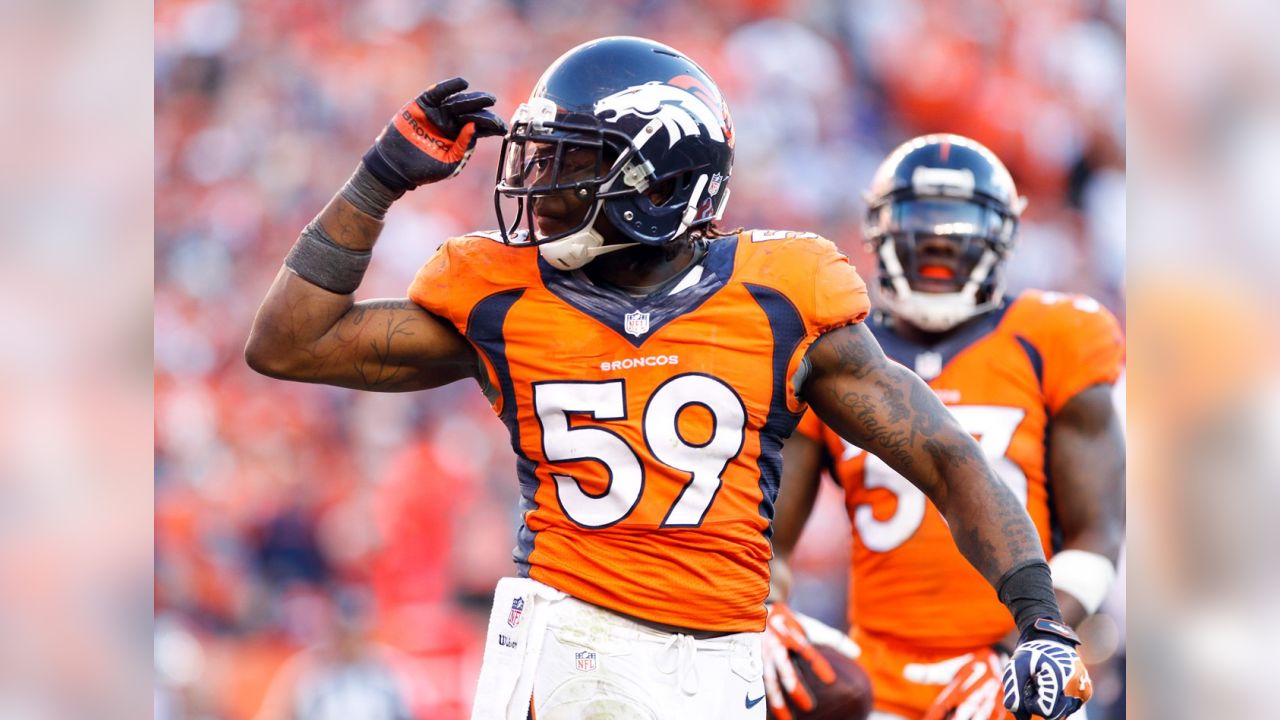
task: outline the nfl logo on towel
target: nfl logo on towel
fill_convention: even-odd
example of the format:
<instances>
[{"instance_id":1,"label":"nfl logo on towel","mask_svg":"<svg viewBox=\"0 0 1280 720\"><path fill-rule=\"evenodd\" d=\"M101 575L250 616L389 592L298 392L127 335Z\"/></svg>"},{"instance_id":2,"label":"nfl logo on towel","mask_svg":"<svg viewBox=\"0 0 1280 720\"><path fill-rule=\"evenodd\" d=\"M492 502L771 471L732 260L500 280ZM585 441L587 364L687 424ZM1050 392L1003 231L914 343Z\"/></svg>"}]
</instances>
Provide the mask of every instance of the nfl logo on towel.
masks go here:
<instances>
[{"instance_id":1,"label":"nfl logo on towel","mask_svg":"<svg viewBox=\"0 0 1280 720\"><path fill-rule=\"evenodd\" d=\"M638 337L643 335L649 331L650 324L649 322L650 314L643 312L638 311L629 313L624 316L624 329L626 333L634 335Z\"/></svg>"},{"instance_id":2,"label":"nfl logo on towel","mask_svg":"<svg viewBox=\"0 0 1280 720\"><path fill-rule=\"evenodd\" d=\"M575 660L577 671L587 672L592 671L597 668L597 654L593 651L580 651L575 653Z\"/></svg>"},{"instance_id":3,"label":"nfl logo on towel","mask_svg":"<svg viewBox=\"0 0 1280 720\"><path fill-rule=\"evenodd\" d=\"M508 626L515 628L519 623L523 612L524 602L524 598L514 598L512 603L507 620Z\"/></svg>"}]
</instances>

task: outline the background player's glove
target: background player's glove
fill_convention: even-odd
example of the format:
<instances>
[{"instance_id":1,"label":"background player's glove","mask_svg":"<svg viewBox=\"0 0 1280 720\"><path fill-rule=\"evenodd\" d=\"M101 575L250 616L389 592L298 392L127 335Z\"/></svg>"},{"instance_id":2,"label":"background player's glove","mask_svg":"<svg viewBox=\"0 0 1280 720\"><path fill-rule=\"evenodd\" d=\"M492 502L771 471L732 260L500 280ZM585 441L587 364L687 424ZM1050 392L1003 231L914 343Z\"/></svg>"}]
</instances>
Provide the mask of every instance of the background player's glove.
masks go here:
<instances>
[{"instance_id":1,"label":"background player's glove","mask_svg":"<svg viewBox=\"0 0 1280 720\"><path fill-rule=\"evenodd\" d=\"M1001 668L1004 663L1004 656L993 649L985 652L975 653L970 661L960 667L950 682L937 697L921 720L1003 720L1007 714L1001 700Z\"/></svg>"},{"instance_id":2,"label":"background player's glove","mask_svg":"<svg viewBox=\"0 0 1280 720\"><path fill-rule=\"evenodd\" d=\"M1029 720L1033 713L1047 720L1057 720L1077 711L1091 697L1092 687L1088 673L1075 648L1080 642L1075 633L1067 626L1047 618L1039 618L1023 633L1003 675L1004 706L1019 720Z\"/></svg>"},{"instance_id":3,"label":"background player's glove","mask_svg":"<svg viewBox=\"0 0 1280 720\"><path fill-rule=\"evenodd\" d=\"M364 166L381 182L393 191L403 193L422 185L445 179L459 172L469 158L479 137L506 134L506 124L488 108L495 103L495 96L484 92L461 92L469 86L463 78L453 78L433 85L403 107L393 118L363 157Z\"/></svg>"},{"instance_id":4,"label":"background player's glove","mask_svg":"<svg viewBox=\"0 0 1280 720\"><path fill-rule=\"evenodd\" d=\"M815 645L829 646L850 659L856 659L860 654L860 648L844 633L807 616L793 611L784 603L769 604L765 633L762 638L764 679L770 717L780 720L792 720L792 715L786 701L788 695L800 710L810 711L815 707L815 701L808 689L801 683L790 655L794 653L807 661L820 681L830 685L836 681L837 675L829 662L818 651Z\"/></svg>"}]
</instances>

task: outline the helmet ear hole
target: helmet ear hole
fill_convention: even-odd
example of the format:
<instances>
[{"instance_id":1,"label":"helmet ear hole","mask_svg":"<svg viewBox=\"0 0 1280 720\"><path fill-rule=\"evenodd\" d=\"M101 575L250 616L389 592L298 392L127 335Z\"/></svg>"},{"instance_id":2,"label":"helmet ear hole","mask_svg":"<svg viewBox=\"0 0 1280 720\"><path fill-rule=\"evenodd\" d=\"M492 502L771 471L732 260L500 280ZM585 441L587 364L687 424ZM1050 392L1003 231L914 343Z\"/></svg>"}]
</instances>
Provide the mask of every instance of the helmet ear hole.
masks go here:
<instances>
[{"instance_id":1,"label":"helmet ear hole","mask_svg":"<svg viewBox=\"0 0 1280 720\"><path fill-rule=\"evenodd\" d=\"M677 195L683 198L685 189L689 187L693 180L694 171L687 171L662 181L650 188L647 194L649 201L656 207L667 207Z\"/></svg>"},{"instance_id":2,"label":"helmet ear hole","mask_svg":"<svg viewBox=\"0 0 1280 720\"><path fill-rule=\"evenodd\" d=\"M678 178L670 178L666 180L650 187L646 194L649 201L656 207L663 207L671 200L675 193Z\"/></svg>"}]
</instances>

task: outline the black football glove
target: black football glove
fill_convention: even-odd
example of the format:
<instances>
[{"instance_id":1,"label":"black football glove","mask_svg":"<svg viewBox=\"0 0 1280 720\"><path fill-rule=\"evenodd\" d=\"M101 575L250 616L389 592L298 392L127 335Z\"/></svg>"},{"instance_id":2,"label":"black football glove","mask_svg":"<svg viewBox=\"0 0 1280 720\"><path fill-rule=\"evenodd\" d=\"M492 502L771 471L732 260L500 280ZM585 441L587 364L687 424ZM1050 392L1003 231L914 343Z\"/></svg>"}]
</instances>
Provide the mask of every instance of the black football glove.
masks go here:
<instances>
[{"instance_id":1,"label":"black football glove","mask_svg":"<svg viewBox=\"0 0 1280 720\"><path fill-rule=\"evenodd\" d=\"M403 107L386 127L363 157L364 166L382 183L395 192L407 192L419 186L448 178L458 173L468 160L479 137L505 135L506 124L488 108L496 102L494 95L483 92L461 92L469 86L466 80L456 77L433 85Z\"/></svg>"},{"instance_id":2,"label":"black football glove","mask_svg":"<svg viewBox=\"0 0 1280 720\"><path fill-rule=\"evenodd\" d=\"M1081 642L1069 627L1048 618L1040 618L1023 633L1003 674L1004 706L1019 720L1029 720L1033 715L1049 720L1059 720L1079 710L1092 695L1092 688L1087 670L1075 648Z\"/></svg>"}]
</instances>

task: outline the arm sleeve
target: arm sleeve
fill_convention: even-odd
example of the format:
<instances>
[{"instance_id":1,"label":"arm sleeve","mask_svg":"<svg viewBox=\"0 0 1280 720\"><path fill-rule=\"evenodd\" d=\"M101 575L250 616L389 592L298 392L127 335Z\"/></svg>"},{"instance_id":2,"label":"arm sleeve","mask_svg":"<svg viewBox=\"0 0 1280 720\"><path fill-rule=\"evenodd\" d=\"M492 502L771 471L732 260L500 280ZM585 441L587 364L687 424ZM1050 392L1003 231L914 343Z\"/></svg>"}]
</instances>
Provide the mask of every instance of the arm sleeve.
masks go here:
<instances>
[{"instance_id":1,"label":"arm sleeve","mask_svg":"<svg viewBox=\"0 0 1280 720\"><path fill-rule=\"evenodd\" d=\"M458 261L455 241L451 239L443 242L434 255L419 269L408 290L410 300L432 313L449 321L465 336L466 330L466 309L458 296L458 280L462 279L464 263Z\"/></svg>"},{"instance_id":2,"label":"arm sleeve","mask_svg":"<svg viewBox=\"0 0 1280 720\"><path fill-rule=\"evenodd\" d=\"M838 250L834 244L823 238L817 238L819 253L813 278L813 299L810 334L813 339L832 329L863 321L869 313L870 307L866 285L846 256Z\"/></svg>"},{"instance_id":3,"label":"arm sleeve","mask_svg":"<svg viewBox=\"0 0 1280 720\"><path fill-rule=\"evenodd\" d=\"M408 298L430 313L446 320L466 337L468 320L472 309L489 295L518 286L520 279L511 255L499 255L505 249L486 236L449 237L422 267L408 287Z\"/></svg>"},{"instance_id":4,"label":"arm sleeve","mask_svg":"<svg viewBox=\"0 0 1280 720\"><path fill-rule=\"evenodd\" d=\"M1045 398L1051 414L1055 414L1081 391L1099 383L1113 383L1118 379L1124 362L1125 346L1122 332L1115 316L1094 300L1085 296L1075 296L1063 302L1048 325L1049 332L1046 339L1044 388Z\"/></svg>"},{"instance_id":5,"label":"arm sleeve","mask_svg":"<svg viewBox=\"0 0 1280 720\"><path fill-rule=\"evenodd\" d=\"M788 256L774 256L771 269L785 287L784 292L791 297L803 319L805 335L790 359L787 376L789 386L813 342L823 334L837 328L861 322L867 317L870 309L866 285L846 256L828 239L811 234L799 234L785 241ZM798 411L804 407L798 398L790 396L787 404L792 411Z\"/></svg>"},{"instance_id":6,"label":"arm sleeve","mask_svg":"<svg viewBox=\"0 0 1280 720\"><path fill-rule=\"evenodd\" d=\"M471 343L467 330L472 309L488 295L507 288L502 283L511 279L502 273L503 257L496 260L491 256L494 247L492 241L483 236L465 236L446 240L437 251L418 271L410 285L407 293L410 300L426 310L450 323ZM496 410L501 411L501 396L493 389L499 387L499 379L490 359L480 348L476 347L484 376L481 380L481 387Z\"/></svg>"}]
</instances>

